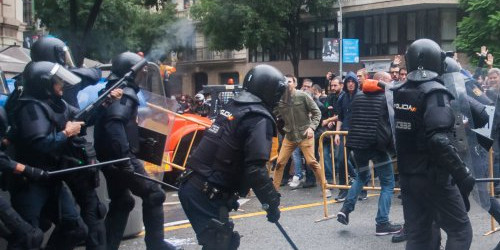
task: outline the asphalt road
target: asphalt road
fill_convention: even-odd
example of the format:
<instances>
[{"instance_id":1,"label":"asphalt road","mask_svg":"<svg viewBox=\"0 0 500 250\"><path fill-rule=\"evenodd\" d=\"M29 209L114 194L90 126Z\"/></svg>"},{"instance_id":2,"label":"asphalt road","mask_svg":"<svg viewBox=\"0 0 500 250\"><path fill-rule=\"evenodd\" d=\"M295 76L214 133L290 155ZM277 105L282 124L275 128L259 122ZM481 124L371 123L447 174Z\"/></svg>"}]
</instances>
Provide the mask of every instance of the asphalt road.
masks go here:
<instances>
[{"instance_id":1,"label":"asphalt road","mask_svg":"<svg viewBox=\"0 0 500 250\"><path fill-rule=\"evenodd\" d=\"M358 202L355 211L350 214L350 224L346 226L333 219L317 222L316 221L323 218L323 207L319 188L300 189L292 190L288 187L284 187L281 191L282 195L281 210L282 210L280 222L298 247L300 249L404 249L406 243L391 243L391 236L375 236L375 218L377 210L378 196L376 191L370 191L368 200ZM247 199L240 200L242 204L239 211L231 213L235 224L235 228L242 236L240 249L254 249L258 250L267 249L292 249L275 225L268 222L258 200L254 196ZM165 207L165 238L176 245L180 245L186 250L202 248L197 244L194 232L188 223L177 198L177 192L168 192ZM473 202L469 215L471 219L474 232L473 241L471 249L493 249L498 243L500 239L500 232L487 236L482 235L490 230L490 215ZM403 214L401 201L396 198L397 194L393 198L390 216L391 221L397 223L403 223ZM139 236L123 241L120 249L145 249L143 236ZM328 207L328 213L333 216L340 210L342 203L336 203L330 197ZM445 243L446 235L443 231L443 246ZM338 192L334 190L334 196Z\"/></svg>"}]
</instances>

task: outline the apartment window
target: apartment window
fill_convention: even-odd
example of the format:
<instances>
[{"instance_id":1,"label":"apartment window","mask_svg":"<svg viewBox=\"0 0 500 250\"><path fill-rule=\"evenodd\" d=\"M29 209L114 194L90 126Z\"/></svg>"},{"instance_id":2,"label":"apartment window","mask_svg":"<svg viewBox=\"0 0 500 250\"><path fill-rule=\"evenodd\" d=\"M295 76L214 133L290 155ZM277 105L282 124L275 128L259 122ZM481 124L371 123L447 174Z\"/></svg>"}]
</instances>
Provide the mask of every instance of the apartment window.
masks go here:
<instances>
[{"instance_id":1,"label":"apartment window","mask_svg":"<svg viewBox=\"0 0 500 250\"><path fill-rule=\"evenodd\" d=\"M356 19L352 18L351 18L347 20L347 37L350 38L356 38L355 32L356 30Z\"/></svg>"},{"instance_id":2,"label":"apartment window","mask_svg":"<svg viewBox=\"0 0 500 250\"><path fill-rule=\"evenodd\" d=\"M407 39L408 41L412 41L416 40L416 34L415 25L416 13L408 13L407 16Z\"/></svg>"},{"instance_id":3,"label":"apartment window","mask_svg":"<svg viewBox=\"0 0 500 250\"><path fill-rule=\"evenodd\" d=\"M455 46L453 45L453 41L455 38L457 34L456 29L457 17L457 13L456 9L443 9L441 12L441 21L440 25L441 35L441 45L443 50L448 51L453 51L455 50Z\"/></svg>"},{"instance_id":4,"label":"apartment window","mask_svg":"<svg viewBox=\"0 0 500 250\"><path fill-rule=\"evenodd\" d=\"M390 15L389 20L389 41L392 42L398 42L398 30L399 26L398 18L399 18L397 14L392 14L394 15Z\"/></svg>"}]
</instances>

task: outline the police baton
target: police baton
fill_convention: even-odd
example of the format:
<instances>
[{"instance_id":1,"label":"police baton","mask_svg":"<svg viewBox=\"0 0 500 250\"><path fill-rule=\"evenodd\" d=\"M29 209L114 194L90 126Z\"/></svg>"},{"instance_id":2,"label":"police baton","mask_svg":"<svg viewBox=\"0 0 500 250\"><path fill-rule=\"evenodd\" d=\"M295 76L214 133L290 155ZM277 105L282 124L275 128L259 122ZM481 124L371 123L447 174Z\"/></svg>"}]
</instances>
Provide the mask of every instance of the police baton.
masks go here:
<instances>
[{"instance_id":1,"label":"police baton","mask_svg":"<svg viewBox=\"0 0 500 250\"><path fill-rule=\"evenodd\" d=\"M289 236L285 230L277 220L274 224L276 225L282 234L294 250L298 250L297 246L295 244ZM269 205L267 204L262 204L262 206L263 210L267 211L269 209Z\"/></svg>"},{"instance_id":2,"label":"police baton","mask_svg":"<svg viewBox=\"0 0 500 250\"><path fill-rule=\"evenodd\" d=\"M134 172L134 176L156 183L162 186L167 187L173 189L177 191L180 189L174 186L161 181L155 179L145 175L140 174L136 172Z\"/></svg>"},{"instance_id":3,"label":"police baton","mask_svg":"<svg viewBox=\"0 0 500 250\"><path fill-rule=\"evenodd\" d=\"M53 171L49 171L48 174L49 177L75 172L82 170L99 167L107 165L110 165L115 163L122 162L130 160L130 158L126 157L128 158L124 158L108 161L102 162L94 164L84 165L85 166L74 167L66 169L59 170Z\"/></svg>"},{"instance_id":4,"label":"police baton","mask_svg":"<svg viewBox=\"0 0 500 250\"><path fill-rule=\"evenodd\" d=\"M482 182L500 182L500 178L479 178L475 179L476 184L477 183Z\"/></svg>"}]
</instances>

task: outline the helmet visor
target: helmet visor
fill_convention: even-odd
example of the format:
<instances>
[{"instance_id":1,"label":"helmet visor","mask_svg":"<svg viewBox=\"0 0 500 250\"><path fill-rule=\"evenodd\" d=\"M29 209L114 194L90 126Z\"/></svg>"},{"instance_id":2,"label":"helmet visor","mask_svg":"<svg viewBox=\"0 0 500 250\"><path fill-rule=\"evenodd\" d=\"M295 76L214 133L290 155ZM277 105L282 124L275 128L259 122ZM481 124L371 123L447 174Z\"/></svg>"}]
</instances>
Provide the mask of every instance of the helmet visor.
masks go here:
<instances>
[{"instance_id":1,"label":"helmet visor","mask_svg":"<svg viewBox=\"0 0 500 250\"><path fill-rule=\"evenodd\" d=\"M10 90L9 90L6 78L4 76L3 72L0 72L0 95L8 95L10 94Z\"/></svg>"},{"instance_id":2,"label":"helmet visor","mask_svg":"<svg viewBox=\"0 0 500 250\"><path fill-rule=\"evenodd\" d=\"M63 82L67 84L74 85L80 82L81 78L71 72L59 64L55 64L50 73L53 79L58 82Z\"/></svg>"},{"instance_id":3,"label":"helmet visor","mask_svg":"<svg viewBox=\"0 0 500 250\"><path fill-rule=\"evenodd\" d=\"M64 46L64 47L60 48L62 47L55 48L57 57L57 63L63 64L65 66L71 67L75 67L75 66L70 50L68 46Z\"/></svg>"}]
</instances>

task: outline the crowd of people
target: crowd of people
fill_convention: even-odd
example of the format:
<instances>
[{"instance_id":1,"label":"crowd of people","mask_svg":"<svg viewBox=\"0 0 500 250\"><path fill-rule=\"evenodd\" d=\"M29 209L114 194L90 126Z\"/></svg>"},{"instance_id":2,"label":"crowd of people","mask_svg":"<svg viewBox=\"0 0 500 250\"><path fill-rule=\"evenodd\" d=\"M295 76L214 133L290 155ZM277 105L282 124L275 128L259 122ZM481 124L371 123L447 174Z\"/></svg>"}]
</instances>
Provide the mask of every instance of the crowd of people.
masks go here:
<instances>
[{"instance_id":1,"label":"crowd of people","mask_svg":"<svg viewBox=\"0 0 500 250\"><path fill-rule=\"evenodd\" d=\"M205 99L205 96L201 93L199 93L194 96L194 98L190 96L185 94L176 96L175 99L177 102L177 108L176 112L179 114L196 114L205 117L207 117L209 113L210 109L210 103L209 105L210 100Z\"/></svg>"}]
</instances>

